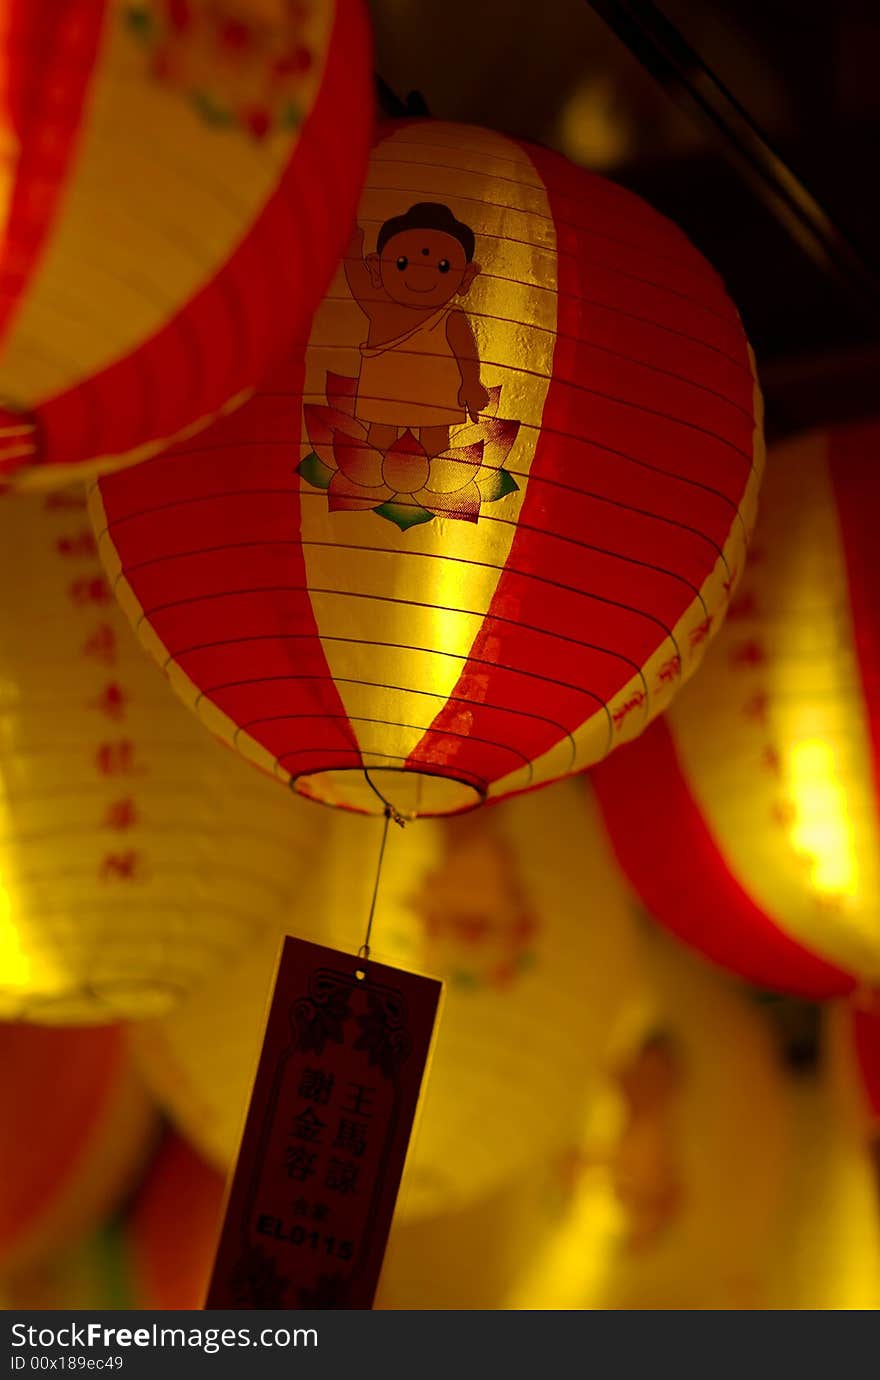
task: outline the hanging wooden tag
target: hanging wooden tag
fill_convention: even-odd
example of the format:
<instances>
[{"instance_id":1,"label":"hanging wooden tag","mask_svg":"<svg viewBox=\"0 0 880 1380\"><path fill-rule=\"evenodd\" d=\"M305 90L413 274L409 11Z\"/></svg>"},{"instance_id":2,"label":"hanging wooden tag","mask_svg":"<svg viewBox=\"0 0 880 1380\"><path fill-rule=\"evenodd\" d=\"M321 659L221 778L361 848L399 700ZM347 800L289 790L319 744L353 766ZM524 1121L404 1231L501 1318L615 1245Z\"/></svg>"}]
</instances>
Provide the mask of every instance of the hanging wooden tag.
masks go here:
<instances>
[{"instance_id":1,"label":"hanging wooden tag","mask_svg":"<svg viewBox=\"0 0 880 1380\"><path fill-rule=\"evenodd\" d=\"M288 936L284 943L264 1040L206 1302L207 1309L370 1309L377 1285L437 1012L442 983Z\"/></svg>"}]
</instances>

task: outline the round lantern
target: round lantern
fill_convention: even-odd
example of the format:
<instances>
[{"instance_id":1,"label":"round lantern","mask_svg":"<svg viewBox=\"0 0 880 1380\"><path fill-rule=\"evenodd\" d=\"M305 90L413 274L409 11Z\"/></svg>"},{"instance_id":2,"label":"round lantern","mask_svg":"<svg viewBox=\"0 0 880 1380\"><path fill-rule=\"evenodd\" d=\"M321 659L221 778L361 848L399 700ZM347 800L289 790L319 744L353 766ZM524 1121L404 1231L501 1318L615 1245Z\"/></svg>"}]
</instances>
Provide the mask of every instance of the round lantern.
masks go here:
<instances>
[{"instance_id":1,"label":"round lantern","mask_svg":"<svg viewBox=\"0 0 880 1380\"><path fill-rule=\"evenodd\" d=\"M388 840L373 956L445 979L446 989L422 1105L399 1202L399 1214L412 1219L456 1210L554 1160L576 1141L590 1080L614 1020L630 991L633 935L629 909L589 801L569 782L538 797L525 797L464 821L427 823L407 840ZM270 994L279 940L266 936L231 970L164 1019L140 1027L135 1038L136 1056L149 1084L187 1137L218 1166L227 1168L236 1152L260 1045L262 1019ZM318 941L354 951L368 900L376 838L363 821L327 812L325 853L304 884L295 924Z\"/></svg>"},{"instance_id":2,"label":"round lantern","mask_svg":"<svg viewBox=\"0 0 880 1380\"><path fill-rule=\"evenodd\" d=\"M721 620L744 559L762 462L759 394L742 325L717 276L679 230L629 193L549 152L482 130L421 120L394 127L377 143L347 256L314 320L307 344L246 409L165 457L103 480L94 492L93 514L104 560L121 601L180 694L215 733L307 797L356 810L421 815L459 812L578 771L640 731L692 672Z\"/></svg>"},{"instance_id":3,"label":"round lantern","mask_svg":"<svg viewBox=\"0 0 880 1380\"><path fill-rule=\"evenodd\" d=\"M0 141L6 177L0 216L0 475L24 484L68 482L70 465L112 466L153 453L237 402L287 347L318 302L346 240L369 145L372 104L369 43L361 0L223 0L9 0L0 19Z\"/></svg>"},{"instance_id":4,"label":"round lantern","mask_svg":"<svg viewBox=\"0 0 880 1380\"><path fill-rule=\"evenodd\" d=\"M766 1018L733 982L656 932L644 935L642 999L619 1032L594 1109L592 1129L572 1211L554 1239L536 1255L517 1295L518 1306L545 1309L749 1310L768 1307L768 1281L796 1145L791 1140L790 1090Z\"/></svg>"},{"instance_id":5,"label":"round lantern","mask_svg":"<svg viewBox=\"0 0 880 1380\"><path fill-rule=\"evenodd\" d=\"M78 1237L95 1228L115 1208L136 1181L151 1146L156 1117L129 1060L127 1042L119 1028L54 1030L17 1024L0 1024L0 1095L4 1109L0 1125L0 1276L17 1276L68 1247Z\"/></svg>"},{"instance_id":6,"label":"round lantern","mask_svg":"<svg viewBox=\"0 0 880 1380\"><path fill-rule=\"evenodd\" d=\"M880 986L880 772L880 575L872 520L880 499L877 476L880 426L871 423L810 435L776 447L772 455L760 521L745 576L723 633L695 683L641 741L599 768L594 777L619 859L652 914L681 938L759 985L819 999L853 993L866 1010L856 1016L865 1073L880 1079L880 1060L871 1054L870 988Z\"/></svg>"},{"instance_id":7,"label":"round lantern","mask_svg":"<svg viewBox=\"0 0 880 1380\"><path fill-rule=\"evenodd\" d=\"M569 1193L556 1165L537 1163L523 1176L464 1206L413 1220L399 1217L393 1223L374 1306L378 1310L503 1310L534 1307L531 1302L510 1302L535 1255L556 1230Z\"/></svg>"},{"instance_id":8,"label":"round lantern","mask_svg":"<svg viewBox=\"0 0 880 1380\"><path fill-rule=\"evenodd\" d=\"M277 927L292 911L299 869L316 831L316 811L284 796L207 738L174 698L120 617L97 560L82 495L68 492L9 496L0 510L0 562L10 595L0 607L0 1018L60 1023L96 1022L161 1012L198 984L261 926Z\"/></svg>"}]
</instances>

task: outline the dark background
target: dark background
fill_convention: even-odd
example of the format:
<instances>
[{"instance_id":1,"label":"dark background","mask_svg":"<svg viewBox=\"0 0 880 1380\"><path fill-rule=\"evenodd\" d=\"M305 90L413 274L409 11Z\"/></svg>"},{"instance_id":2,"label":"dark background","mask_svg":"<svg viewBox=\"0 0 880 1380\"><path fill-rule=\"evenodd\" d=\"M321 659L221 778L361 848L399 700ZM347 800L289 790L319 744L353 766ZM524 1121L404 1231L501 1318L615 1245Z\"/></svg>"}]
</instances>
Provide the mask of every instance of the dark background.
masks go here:
<instances>
[{"instance_id":1,"label":"dark background","mask_svg":"<svg viewBox=\"0 0 880 1380\"><path fill-rule=\"evenodd\" d=\"M833 227L863 263L862 275L838 274L806 250L730 155L731 144L680 92L650 73L586 0L370 0L377 44L376 70L400 98L419 91L433 116L484 124L544 143L634 189L679 223L721 272L743 316L758 357L771 436L880 412L880 289L876 275L880 235L880 0L663 0L658 8L767 135L768 141L830 217Z\"/></svg>"}]
</instances>

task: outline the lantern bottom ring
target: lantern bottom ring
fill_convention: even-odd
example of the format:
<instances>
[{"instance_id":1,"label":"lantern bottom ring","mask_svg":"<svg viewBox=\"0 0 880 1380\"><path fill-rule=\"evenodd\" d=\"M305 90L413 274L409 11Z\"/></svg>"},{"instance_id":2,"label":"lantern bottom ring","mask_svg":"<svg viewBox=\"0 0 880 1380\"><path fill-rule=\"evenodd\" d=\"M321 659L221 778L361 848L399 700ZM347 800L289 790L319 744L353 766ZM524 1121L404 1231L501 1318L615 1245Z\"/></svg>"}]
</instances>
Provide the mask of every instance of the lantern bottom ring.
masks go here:
<instances>
[{"instance_id":1,"label":"lantern bottom ring","mask_svg":"<svg viewBox=\"0 0 880 1380\"><path fill-rule=\"evenodd\" d=\"M57 1026L111 1023L136 1015L137 1019L150 1019L164 1016L184 998L186 989L154 975L140 980L135 977L108 978L66 986L57 990L22 994L0 990L0 1020L7 1022L34 1022L41 1025Z\"/></svg>"},{"instance_id":2,"label":"lantern bottom ring","mask_svg":"<svg viewBox=\"0 0 880 1380\"><path fill-rule=\"evenodd\" d=\"M374 783L383 797L405 818L427 817L462 813L478 807L486 800L486 787L460 774L400 767L375 766L367 762L370 781L365 778L364 766L337 767L302 773L291 778L291 788L304 797L327 806L380 817L384 811L382 801L369 782Z\"/></svg>"}]
</instances>

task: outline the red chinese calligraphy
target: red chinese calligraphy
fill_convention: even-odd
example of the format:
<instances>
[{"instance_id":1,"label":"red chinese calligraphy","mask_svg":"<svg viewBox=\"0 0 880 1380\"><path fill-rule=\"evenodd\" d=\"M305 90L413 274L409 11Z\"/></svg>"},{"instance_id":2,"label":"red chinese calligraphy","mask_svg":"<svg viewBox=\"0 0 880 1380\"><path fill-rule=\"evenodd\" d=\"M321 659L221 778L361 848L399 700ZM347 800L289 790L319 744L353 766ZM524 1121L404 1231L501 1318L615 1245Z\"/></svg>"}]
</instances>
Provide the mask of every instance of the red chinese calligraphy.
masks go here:
<instances>
[{"instance_id":1,"label":"red chinese calligraphy","mask_svg":"<svg viewBox=\"0 0 880 1380\"><path fill-rule=\"evenodd\" d=\"M130 740L124 739L114 742L105 742L99 745L95 758L98 771L104 776L118 776L142 774L145 768L136 764L135 759L136 751L134 743Z\"/></svg>"},{"instance_id":2,"label":"red chinese calligraphy","mask_svg":"<svg viewBox=\"0 0 880 1380\"><path fill-rule=\"evenodd\" d=\"M93 533L90 528L83 528L75 533L58 538L56 542L56 550L62 557L78 559L93 559L97 557L97 548Z\"/></svg>"},{"instance_id":3,"label":"red chinese calligraphy","mask_svg":"<svg viewBox=\"0 0 880 1380\"><path fill-rule=\"evenodd\" d=\"M757 600L754 591L743 591L737 598L732 601L729 607L727 617L729 622L734 622L753 617L757 614Z\"/></svg>"},{"instance_id":4,"label":"red chinese calligraphy","mask_svg":"<svg viewBox=\"0 0 880 1380\"><path fill-rule=\"evenodd\" d=\"M102 606L108 606L112 600L112 593L106 579L102 576L91 576L75 579L68 587L68 592L73 602L81 607L91 604Z\"/></svg>"},{"instance_id":5,"label":"red chinese calligraphy","mask_svg":"<svg viewBox=\"0 0 880 1380\"><path fill-rule=\"evenodd\" d=\"M781 756L777 747L773 744L769 744L764 747L761 760L763 768L778 778L781 774L782 766Z\"/></svg>"},{"instance_id":6,"label":"red chinese calligraphy","mask_svg":"<svg viewBox=\"0 0 880 1380\"><path fill-rule=\"evenodd\" d=\"M764 665L768 659L765 647L756 639L749 639L731 650L729 657L730 664L737 666L756 667Z\"/></svg>"},{"instance_id":7,"label":"red chinese calligraphy","mask_svg":"<svg viewBox=\"0 0 880 1380\"><path fill-rule=\"evenodd\" d=\"M696 627L692 629L689 635L690 646L695 647L701 645L709 635L712 627L713 620L711 615L700 622Z\"/></svg>"},{"instance_id":8,"label":"red chinese calligraphy","mask_svg":"<svg viewBox=\"0 0 880 1380\"><path fill-rule=\"evenodd\" d=\"M90 706L95 708L109 719L119 722L123 720L130 697L124 689L116 682L111 682L106 685L101 694L90 702Z\"/></svg>"},{"instance_id":9,"label":"red chinese calligraphy","mask_svg":"<svg viewBox=\"0 0 880 1380\"><path fill-rule=\"evenodd\" d=\"M131 796L121 798L109 804L103 818L103 827L116 831L124 831L133 827L137 824L139 816L136 804Z\"/></svg>"},{"instance_id":10,"label":"red chinese calligraphy","mask_svg":"<svg viewBox=\"0 0 880 1380\"><path fill-rule=\"evenodd\" d=\"M644 704L646 697L645 692L640 690L632 696L612 714L612 719L615 727L619 727L632 711L640 707Z\"/></svg>"},{"instance_id":11,"label":"red chinese calligraphy","mask_svg":"<svg viewBox=\"0 0 880 1380\"><path fill-rule=\"evenodd\" d=\"M116 661L117 641L116 632L109 623L101 623L84 643L81 649L82 655L90 657L101 662L106 665L114 665Z\"/></svg>"},{"instance_id":12,"label":"red chinese calligraphy","mask_svg":"<svg viewBox=\"0 0 880 1380\"><path fill-rule=\"evenodd\" d=\"M743 707L743 714L748 718L762 725L766 724L768 718L770 702L768 692L761 691L752 696Z\"/></svg>"},{"instance_id":13,"label":"red chinese calligraphy","mask_svg":"<svg viewBox=\"0 0 880 1380\"><path fill-rule=\"evenodd\" d=\"M658 672L657 682L658 686L670 683L677 679L680 674L681 666L681 661L680 656L675 655L662 664Z\"/></svg>"},{"instance_id":14,"label":"red chinese calligraphy","mask_svg":"<svg viewBox=\"0 0 880 1380\"><path fill-rule=\"evenodd\" d=\"M122 852L106 854L101 861L100 870L100 878L107 881L112 880L135 881L143 879L143 859L140 853L135 850L129 850Z\"/></svg>"}]
</instances>

